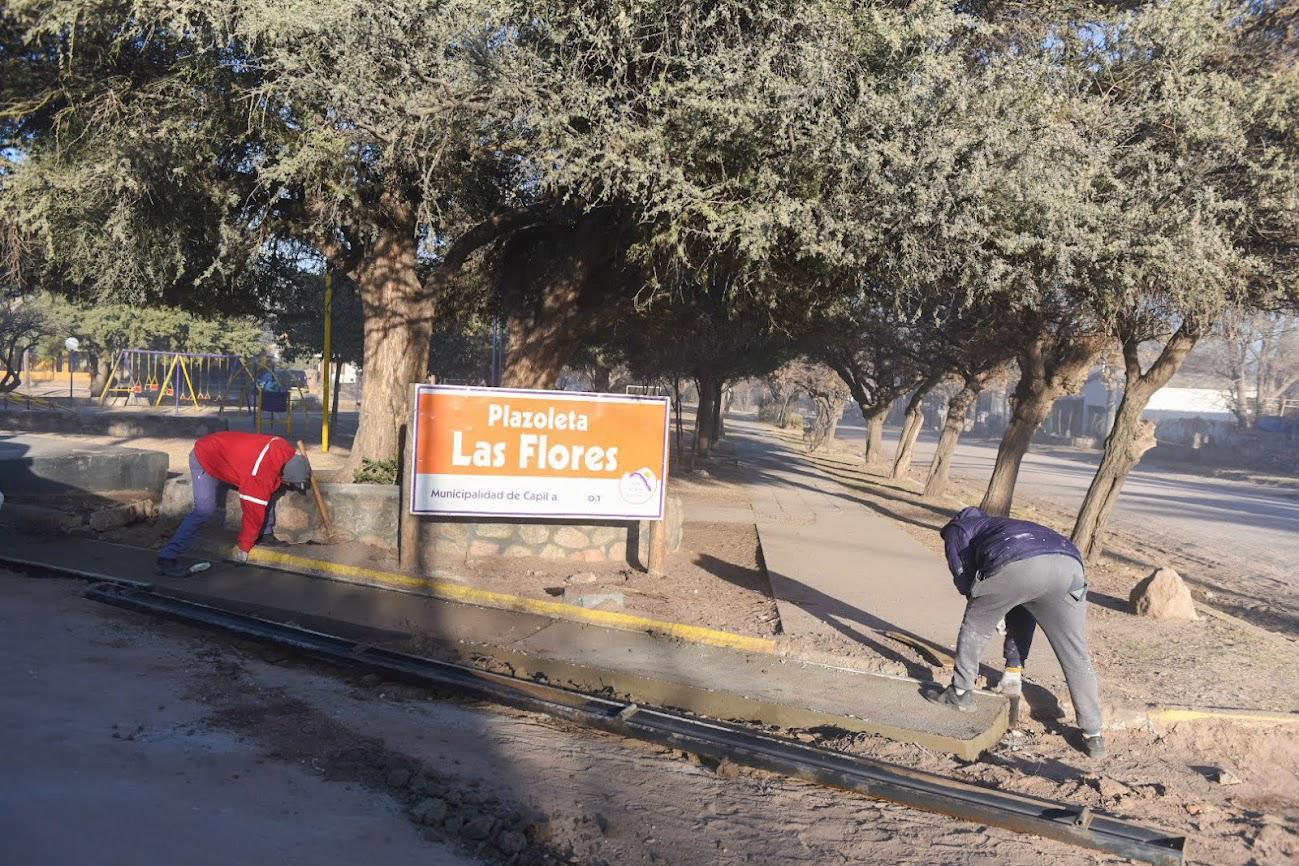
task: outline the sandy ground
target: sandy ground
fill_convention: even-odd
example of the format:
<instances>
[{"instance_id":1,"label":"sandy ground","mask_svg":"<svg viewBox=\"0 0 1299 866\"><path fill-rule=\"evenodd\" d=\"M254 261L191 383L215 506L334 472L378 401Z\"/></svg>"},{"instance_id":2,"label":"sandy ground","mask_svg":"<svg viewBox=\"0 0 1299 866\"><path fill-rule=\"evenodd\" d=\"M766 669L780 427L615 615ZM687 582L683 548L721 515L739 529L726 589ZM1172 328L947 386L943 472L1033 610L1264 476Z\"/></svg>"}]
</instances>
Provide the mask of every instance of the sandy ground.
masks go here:
<instances>
[{"instance_id":1,"label":"sandy ground","mask_svg":"<svg viewBox=\"0 0 1299 866\"><path fill-rule=\"evenodd\" d=\"M1089 614L1090 647L1107 703L1128 705L1169 704L1293 711L1299 708L1299 642L1245 622L1219 619L1206 615L1190 623L1157 622L1128 615L1126 602L1131 588L1152 570L1149 547L1136 547L1120 532L1109 553L1087 570L1092 604ZM807 456L809 463L838 480L867 506L896 520L897 524L940 557L943 547L937 531L963 502L977 501L976 484L962 479L953 488L954 497L939 503L926 501L918 494L922 485L915 478L897 482L867 473L856 453L838 450ZM1052 507L1035 508L1033 499L1018 499L1016 514L1067 531L1067 517ZM846 639L841 645L826 650L852 655L863 652L861 645ZM1048 644L1039 636L1033 652L1050 652ZM942 679L942 672L933 667L934 676Z\"/></svg>"},{"instance_id":2,"label":"sandy ground","mask_svg":"<svg viewBox=\"0 0 1299 866\"><path fill-rule=\"evenodd\" d=\"M1187 465L1142 461L1128 477L1112 518L1110 538L1122 548L1139 551L1139 562L1171 565L1179 571L1200 597L1257 625L1299 636L1299 581L1295 581L1295 563L1299 561L1299 501L1293 488L1299 481L1245 472L1202 468L1192 473ZM1023 461L1016 489L1015 507L1053 519L1069 529L1093 475L1101 452L1035 444ZM953 460L954 492L966 501L980 501L997 453L997 441L971 439L961 441ZM918 443L911 479L921 483L936 442L935 434L926 432ZM859 462L863 430L845 425L841 429L842 444ZM884 444L890 457L898 435L897 428L888 428Z\"/></svg>"},{"instance_id":3,"label":"sandy ground","mask_svg":"<svg viewBox=\"0 0 1299 866\"><path fill-rule=\"evenodd\" d=\"M520 863L625 864L840 863L1061 866L1120 862L1093 852L932 815L734 766L710 767L679 753L573 727L544 717L456 701L81 600L79 582L0 574L0 642L10 663L0 669L0 720L7 738L0 765L0 862L31 864L312 863ZM831 745L961 777L976 783L1086 803L1191 837L1192 863L1281 865L1299 856L1299 813L1292 794L1299 782L1299 750L1290 731L1182 725L1111 736L1114 758L1088 763L1037 721L981 762L966 764L871 737L830 739ZM506 832L527 845L512 861L500 850ZM443 821L420 825L418 814L432 798Z\"/></svg>"},{"instance_id":4,"label":"sandy ground","mask_svg":"<svg viewBox=\"0 0 1299 866\"><path fill-rule=\"evenodd\" d=\"M656 576L618 564L576 564L560 560L526 559L482 559L475 562L468 575L474 586L519 595L543 598L563 598L566 589L569 595L623 593L624 604L617 608L668 621L697 625L748 635L771 636L778 627L778 616L768 580L759 563L759 541L753 524L685 523L681 550L669 556L665 576Z\"/></svg>"}]
</instances>

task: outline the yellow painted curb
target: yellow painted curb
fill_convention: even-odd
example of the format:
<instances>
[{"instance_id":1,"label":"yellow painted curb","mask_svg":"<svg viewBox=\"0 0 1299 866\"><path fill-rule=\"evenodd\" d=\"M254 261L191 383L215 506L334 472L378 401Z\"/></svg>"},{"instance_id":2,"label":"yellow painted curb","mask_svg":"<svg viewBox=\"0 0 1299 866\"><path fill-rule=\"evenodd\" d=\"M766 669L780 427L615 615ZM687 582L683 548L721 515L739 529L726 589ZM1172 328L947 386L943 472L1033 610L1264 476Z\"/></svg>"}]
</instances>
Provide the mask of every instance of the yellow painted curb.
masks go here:
<instances>
[{"instance_id":1,"label":"yellow painted curb","mask_svg":"<svg viewBox=\"0 0 1299 866\"><path fill-rule=\"evenodd\" d=\"M623 613L582 608L566 604L471 588L455 582L434 578L421 578L369 567L348 565L254 547L249 556L249 562L296 571L318 572L327 576L413 591L434 597L486 607L528 613L622 630L662 634L685 641L749 652L777 654L777 644L769 639L739 635L703 627L664 621Z\"/></svg>"},{"instance_id":2,"label":"yellow painted curb","mask_svg":"<svg viewBox=\"0 0 1299 866\"><path fill-rule=\"evenodd\" d=\"M1155 707L1147 710L1147 717L1152 721L1174 722L1191 721L1244 721L1271 724L1299 724L1299 713L1292 713L1228 709L1205 709L1170 707Z\"/></svg>"}]
</instances>

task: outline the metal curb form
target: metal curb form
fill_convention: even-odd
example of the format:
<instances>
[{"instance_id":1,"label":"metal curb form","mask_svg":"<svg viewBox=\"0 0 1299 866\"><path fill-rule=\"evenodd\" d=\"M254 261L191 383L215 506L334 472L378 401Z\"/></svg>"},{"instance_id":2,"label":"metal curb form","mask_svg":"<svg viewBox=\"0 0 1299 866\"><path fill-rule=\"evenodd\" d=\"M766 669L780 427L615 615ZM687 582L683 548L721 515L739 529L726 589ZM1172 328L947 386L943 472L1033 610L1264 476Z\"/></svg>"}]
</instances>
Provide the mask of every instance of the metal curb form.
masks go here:
<instances>
[{"instance_id":1,"label":"metal curb form","mask_svg":"<svg viewBox=\"0 0 1299 866\"><path fill-rule=\"evenodd\" d=\"M1162 866L1183 866L1185 840L1082 808L962 783L937 775L828 750L730 724L604 698L464 666L374 648L328 634L261 619L163 595L145 587L115 581L91 586L84 594L89 599L126 609L155 614L279 645L329 661L368 669L447 692L547 714L621 735L677 748L719 761L724 760L856 792L923 810L1056 840Z\"/></svg>"}]
</instances>

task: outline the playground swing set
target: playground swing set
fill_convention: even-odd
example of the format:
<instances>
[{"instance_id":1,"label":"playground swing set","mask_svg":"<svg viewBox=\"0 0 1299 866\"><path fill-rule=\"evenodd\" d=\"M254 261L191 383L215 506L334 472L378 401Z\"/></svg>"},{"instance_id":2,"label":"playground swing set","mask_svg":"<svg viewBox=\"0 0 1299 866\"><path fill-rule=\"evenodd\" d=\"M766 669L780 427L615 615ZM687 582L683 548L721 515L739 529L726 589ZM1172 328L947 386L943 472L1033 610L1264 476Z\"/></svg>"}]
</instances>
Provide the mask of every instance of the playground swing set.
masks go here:
<instances>
[{"instance_id":1,"label":"playground swing set","mask_svg":"<svg viewBox=\"0 0 1299 866\"><path fill-rule=\"evenodd\" d=\"M129 349L118 352L104 388L98 398L99 405L121 398L127 406L136 400L152 407L162 407L164 400L169 400L177 411L191 404L195 409L215 403L222 414L228 403L245 407L256 416L257 430L261 433L264 413L271 413L272 429L275 414L282 412L286 415L287 433L292 433L293 412L292 395L287 391L268 390L260 385L253 373L263 370L275 375L268 367L254 367L237 355L136 349Z\"/></svg>"},{"instance_id":2,"label":"playground swing set","mask_svg":"<svg viewBox=\"0 0 1299 866\"><path fill-rule=\"evenodd\" d=\"M234 405L242 405L255 414L257 431L261 433L264 413L271 413L272 430L276 413L285 412L287 432L292 435L293 398L291 389L260 387L261 373L268 373L275 380L274 371L263 365L253 367L236 355L129 349L118 352L98 402L102 406L109 399L123 399L128 406L135 399L158 408L170 396L176 411L182 409L182 399L200 409L203 401L217 403L219 413L223 413L233 385L239 382L239 400ZM323 275L324 293L324 321L321 452L330 451L330 377L332 334L332 274L327 267Z\"/></svg>"}]
</instances>

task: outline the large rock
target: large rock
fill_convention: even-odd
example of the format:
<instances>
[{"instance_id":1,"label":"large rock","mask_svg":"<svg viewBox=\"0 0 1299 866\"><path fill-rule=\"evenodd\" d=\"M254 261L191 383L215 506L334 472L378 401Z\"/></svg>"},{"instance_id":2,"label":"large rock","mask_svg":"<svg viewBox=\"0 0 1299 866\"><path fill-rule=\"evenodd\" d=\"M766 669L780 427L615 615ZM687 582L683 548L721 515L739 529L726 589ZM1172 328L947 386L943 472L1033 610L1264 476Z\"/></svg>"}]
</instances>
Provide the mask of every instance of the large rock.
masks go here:
<instances>
[{"instance_id":1,"label":"large rock","mask_svg":"<svg viewBox=\"0 0 1299 866\"><path fill-rule=\"evenodd\" d=\"M1134 614L1161 620L1198 620L1190 591L1178 573L1173 568L1161 567L1134 587L1129 596L1130 611Z\"/></svg>"},{"instance_id":2,"label":"large rock","mask_svg":"<svg viewBox=\"0 0 1299 866\"><path fill-rule=\"evenodd\" d=\"M412 817L419 823L425 825L434 825L442 823L446 817L448 809L445 801L439 798L429 797L416 804L412 810Z\"/></svg>"}]
</instances>

